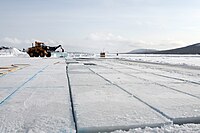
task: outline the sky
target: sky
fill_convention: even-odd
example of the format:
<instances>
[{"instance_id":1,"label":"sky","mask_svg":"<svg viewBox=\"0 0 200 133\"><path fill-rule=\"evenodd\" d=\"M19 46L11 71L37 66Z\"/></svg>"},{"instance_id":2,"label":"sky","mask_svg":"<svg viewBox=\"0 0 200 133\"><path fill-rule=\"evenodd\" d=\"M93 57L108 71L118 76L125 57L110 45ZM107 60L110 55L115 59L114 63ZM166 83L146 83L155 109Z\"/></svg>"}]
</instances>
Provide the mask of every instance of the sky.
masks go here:
<instances>
[{"instance_id":1,"label":"sky","mask_svg":"<svg viewBox=\"0 0 200 133\"><path fill-rule=\"evenodd\" d=\"M0 0L0 46L9 46L21 49L30 47L32 42L37 41L42 41L48 45L55 46L59 44L62 44L66 51L89 52L128 52L135 49L156 49L161 50L175 48L189 45L200 42L200 7L200 0Z\"/></svg>"}]
</instances>

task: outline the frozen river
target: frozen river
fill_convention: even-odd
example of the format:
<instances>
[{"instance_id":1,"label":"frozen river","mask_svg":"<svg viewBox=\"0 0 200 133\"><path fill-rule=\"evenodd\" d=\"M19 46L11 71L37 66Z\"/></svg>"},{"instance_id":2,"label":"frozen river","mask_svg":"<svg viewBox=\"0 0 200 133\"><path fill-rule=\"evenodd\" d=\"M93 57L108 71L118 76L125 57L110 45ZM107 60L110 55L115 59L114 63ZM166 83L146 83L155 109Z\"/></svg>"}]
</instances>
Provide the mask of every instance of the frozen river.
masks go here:
<instances>
[{"instance_id":1,"label":"frozen river","mask_svg":"<svg viewBox=\"0 0 200 133\"><path fill-rule=\"evenodd\" d=\"M141 132L145 130L154 132L164 131L169 128L168 132L179 131L193 131L193 129L198 132L200 120L200 72L198 67L190 67L172 64L174 65L159 63L149 63L145 61L121 59L77 59L51 58L28 58L0 57L1 64L0 86L0 132L26 132L30 133L47 132L87 132L124 132L118 130L125 130L128 132ZM195 123L189 127L189 123ZM180 126L173 125L178 123Z\"/></svg>"}]
</instances>

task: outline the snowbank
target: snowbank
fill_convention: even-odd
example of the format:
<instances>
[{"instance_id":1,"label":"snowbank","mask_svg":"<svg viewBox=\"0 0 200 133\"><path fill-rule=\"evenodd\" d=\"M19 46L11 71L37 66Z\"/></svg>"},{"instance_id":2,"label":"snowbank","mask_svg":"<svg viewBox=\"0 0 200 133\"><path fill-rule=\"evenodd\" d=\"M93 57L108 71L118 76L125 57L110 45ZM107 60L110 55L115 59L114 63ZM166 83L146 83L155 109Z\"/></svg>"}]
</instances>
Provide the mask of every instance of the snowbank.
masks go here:
<instances>
[{"instance_id":1,"label":"snowbank","mask_svg":"<svg viewBox=\"0 0 200 133\"><path fill-rule=\"evenodd\" d=\"M183 66L190 67L190 66L195 67L200 67L200 61L199 63L200 55L167 55L163 54L158 55L148 54L123 54L122 56L121 54L119 58L122 58L135 61L144 62L148 62L162 64L167 64Z\"/></svg>"},{"instance_id":2,"label":"snowbank","mask_svg":"<svg viewBox=\"0 0 200 133\"><path fill-rule=\"evenodd\" d=\"M22 52L20 51L16 48L10 48L8 49L1 49L0 52L0 57L20 57L18 56L23 57L28 57L28 54L26 52Z\"/></svg>"},{"instance_id":3,"label":"snowbank","mask_svg":"<svg viewBox=\"0 0 200 133\"><path fill-rule=\"evenodd\" d=\"M200 124L186 124L182 125L167 125L160 128L153 128L147 127L143 129L139 128L133 129L128 130L130 131L124 131L120 130L112 132L113 133L185 133L183 132L187 133L185 132L190 133L199 133L200 131Z\"/></svg>"},{"instance_id":4,"label":"snowbank","mask_svg":"<svg viewBox=\"0 0 200 133\"><path fill-rule=\"evenodd\" d=\"M116 58L130 60L138 62L147 62L159 64L176 65L186 67L191 67L200 68L200 64L199 59L200 59L200 55L187 55L163 54L118 54L106 53L106 58ZM90 58L100 58L100 57L99 53L89 55L80 55L71 53L68 57L77 58L85 57Z\"/></svg>"}]
</instances>

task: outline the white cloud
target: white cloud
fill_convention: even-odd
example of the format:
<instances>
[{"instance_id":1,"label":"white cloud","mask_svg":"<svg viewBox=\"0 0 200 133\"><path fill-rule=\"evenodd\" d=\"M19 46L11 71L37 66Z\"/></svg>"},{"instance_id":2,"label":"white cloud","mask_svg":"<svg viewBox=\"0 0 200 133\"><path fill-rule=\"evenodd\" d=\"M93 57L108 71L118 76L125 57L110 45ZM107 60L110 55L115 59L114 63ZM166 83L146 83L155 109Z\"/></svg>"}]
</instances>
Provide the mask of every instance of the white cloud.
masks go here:
<instances>
[{"instance_id":1,"label":"white cloud","mask_svg":"<svg viewBox=\"0 0 200 133\"><path fill-rule=\"evenodd\" d=\"M41 41L49 45L54 45L63 44L65 42L61 40L58 40L60 41L49 39L46 41Z\"/></svg>"},{"instance_id":2,"label":"white cloud","mask_svg":"<svg viewBox=\"0 0 200 133\"><path fill-rule=\"evenodd\" d=\"M160 40L137 40L135 39L122 37L121 35L117 35L110 33L90 33L86 38L86 39L90 45L91 46L87 46L90 47L94 49L98 49L100 50L105 49L106 51L115 52L117 51L126 52L136 49L146 48L149 49L168 49L175 48L187 45L187 43L181 40L170 39Z\"/></svg>"},{"instance_id":3,"label":"white cloud","mask_svg":"<svg viewBox=\"0 0 200 133\"><path fill-rule=\"evenodd\" d=\"M50 46L55 45L61 44L65 43L61 40L58 40L60 41L50 39L46 41L42 41L37 39L20 39L15 37L11 38L13 37L7 37L0 39L0 47L1 45L6 46L20 48L27 48L31 46L31 44L35 42L35 41L39 41L43 42L48 45L52 45Z\"/></svg>"},{"instance_id":4,"label":"white cloud","mask_svg":"<svg viewBox=\"0 0 200 133\"><path fill-rule=\"evenodd\" d=\"M20 44L22 41L16 38L4 37L6 38L1 39L1 42L5 43L16 44Z\"/></svg>"},{"instance_id":5,"label":"white cloud","mask_svg":"<svg viewBox=\"0 0 200 133\"><path fill-rule=\"evenodd\" d=\"M115 35L111 33L92 33L89 35L88 36L86 39L90 40L99 41L106 41L110 42L115 41L128 41L126 39L119 35Z\"/></svg>"},{"instance_id":6,"label":"white cloud","mask_svg":"<svg viewBox=\"0 0 200 133\"><path fill-rule=\"evenodd\" d=\"M161 40L157 42L154 43L155 47L159 48L160 49L171 49L181 47L188 45L191 45L186 42L181 40L167 39L165 40Z\"/></svg>"},{"instance_id":7,"label":"white cloud","mask_svg":"<svg viewBox=\"0 0 200 133\"><path fill-rule=\"evenodd\" d=\"M111 52L118 52L116 51L126 52L131 51L129 50L140 48L140 46L146 44L146 42L141 40L137 41L134 40L129 38L126 38L120 35L116 35L112 33L104 33L100 32L102 33L92 33L87 36L86 39L89 42L87 43L93 44L89 47L92 47L94 49L103 50Z\"/></svg>"},{"instance_id":8,"label":"white cloud","mask_svg":"<svg viewBox=\"0 0 200 133\"><path fill-rule=\"evenodd\" d=\"M43 42L47 45L54 46L60 44L67 50L65 51L73 51L94 52L99 52L103 51L112 52L128 52L135 49L140 49L144 48L151 49L169 49L189 45L189 44L181 40L170 39L160 40L142 40L129 38L123 37L125 36L118 35L111 33L102 33L95 32L97 33L92 33L87 36L84 40L80 39L70 40L65 40L65 42L61 40L57 40L49 39L42 41ZM30 45L36 41L40 41L42 40L34 39L20 39L15 37L13 38L9 37L5 37L5 38L0 39L0 46L4 46L20 48L20 49L25 48L25 49L32 46ZM66 44L64 43L67 42Z\"/></svg>"},{"instance_id":9,"label":"white cloud","mask_svg":"<svg viewBox=\"0 0 200 133\"><path fill-rule=\"evenodd\" d=\"M24 40L24 43L31 44L33 42L30 40Z\"/></svg>"}]
</instances>

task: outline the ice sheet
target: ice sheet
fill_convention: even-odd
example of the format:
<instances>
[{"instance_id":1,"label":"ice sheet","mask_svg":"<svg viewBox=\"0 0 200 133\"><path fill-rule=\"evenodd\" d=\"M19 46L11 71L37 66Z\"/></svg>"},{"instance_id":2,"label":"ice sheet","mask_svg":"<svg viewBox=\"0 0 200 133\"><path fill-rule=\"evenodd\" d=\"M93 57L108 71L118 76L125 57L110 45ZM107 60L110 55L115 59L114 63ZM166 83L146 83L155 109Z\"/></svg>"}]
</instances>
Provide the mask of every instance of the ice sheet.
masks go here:
<instances>
[{"instance_id":1,"label":"ice sheet","mask_svg":"<svg viewBox=\"0 0 200 133\"><path fill-rule=\"evenodd\" d=\"M90 68L94 71L96 71L99 75L113 83L121 87L125 90L129 92L143 101L150 105L156 109L161 113L164 113L168 118L172 119L175 123L196 122L200 120L200 117L199 112L200 108L199 99L189 95L173 90L167 87L165 87L169 84L175 84L174 85L183 83L185 82L178 81L174 79L171 79L157 76L146 73L127 73L127 70L124 69L112 68L113 65L117 66L114 62L114 64L110 63L110 67L108 63L105 63L106 66L105 68L102 69L102 67ZM104 71L107 66L107 71L112 70L120 71L120 74L101 73L101 69ZM132 82L132 86L130 82L131 81L136 81L137 83ZM163 82L166 86L162 86ZM101 62L102 66L103 62ZM183 91L185 91L184 88Z\"/></svg>"},{"instance_id":2,"label":"ice sheet","mask_svg":"<svg viewBox=\"0 0 200 133\"><path fill-rule=\"evenodd\" d=\"M69 96L68 84L66 76L66 66L64 63L60 63L54 64L56 62L65 62L61 59L50 59L48 60L42 59L38 62L29 58L23 62L29 63L33 67L28 67L19 71L1 77L0 84L1 82L0 93L2 95L8 95L13 91L10 89L15 89L19 86L19 90L9 97L5 102L0 105L0 132L32 132L36 133L41 132L75 132L75 129L71 111L71 105L70 101ZM41 70L44 66L46 69ZM38 74L34 73L40 71ZM36 75L33 77L31 76Z\"/></svg>"},{"instance_id":3,"label":"ice sheet","mask_svg":"<svg viewBox=\"0 0 200 133\"><path fill-rule=\"evenodd\" d=\"M118 129L126 129L138 127L152 126L150 127L160 126L164 124L168 124L170 120L168 120L138 100L129 95L121 90L117 87L111 84L107 84L107 81L101 79L98 75L94 74L94 73L87 77L87 80L84 79L86 75L82 73L78 74L69 74L70 78L70 82L72 82L71 87L73 95L76 116L78 128L78 132L99 132L112 131ZM88 85L87 81L90 81L90 85ZM73 68L72 64L69 68Z\"/></svg>"}]
</instances>

